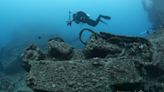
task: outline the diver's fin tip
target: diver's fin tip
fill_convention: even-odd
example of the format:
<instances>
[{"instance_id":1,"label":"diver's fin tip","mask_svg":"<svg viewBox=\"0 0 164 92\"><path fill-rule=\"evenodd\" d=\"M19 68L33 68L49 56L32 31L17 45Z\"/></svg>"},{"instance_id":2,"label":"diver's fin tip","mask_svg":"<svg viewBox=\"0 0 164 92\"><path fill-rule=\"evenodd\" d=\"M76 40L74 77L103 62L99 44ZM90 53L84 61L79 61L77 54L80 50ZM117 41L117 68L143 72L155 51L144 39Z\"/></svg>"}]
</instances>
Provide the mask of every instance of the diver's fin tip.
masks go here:
<instances>
[{"instance_id":1,"label":"diver's fin tip","mask_svg":"<svg viewBox=\"0 0 164 92\"><path fill-rule=\"evenodd\" d=\"M101 17L105 19L110 20L111 18L112 17L108 16L101 15Z\"/></svg>"}]
</instances>

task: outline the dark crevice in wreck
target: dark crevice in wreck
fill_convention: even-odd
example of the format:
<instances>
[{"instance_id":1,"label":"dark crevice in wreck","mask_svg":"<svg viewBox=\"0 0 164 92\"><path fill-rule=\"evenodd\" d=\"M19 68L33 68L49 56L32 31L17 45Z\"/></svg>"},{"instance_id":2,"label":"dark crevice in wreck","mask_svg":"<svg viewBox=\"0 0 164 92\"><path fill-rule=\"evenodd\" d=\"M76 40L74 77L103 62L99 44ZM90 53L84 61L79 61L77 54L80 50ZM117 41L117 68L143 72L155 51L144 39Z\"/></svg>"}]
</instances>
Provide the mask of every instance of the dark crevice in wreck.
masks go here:
<instances>
[{"instance_id":1,"label":"dark crevice in wreck","mask_svg":"<svg viewBox=\"0 0 164 92\"><path fill-rule=\"evenodd\" d=\"M128 92L136 92L137 90L137 92L141 90L145 92L144 89L144 83L121 83L123 84L119 84L111 85L112 91L112 92L116 92L120 91L123 92L121 91Z\"/></svg>"}]
</instances>

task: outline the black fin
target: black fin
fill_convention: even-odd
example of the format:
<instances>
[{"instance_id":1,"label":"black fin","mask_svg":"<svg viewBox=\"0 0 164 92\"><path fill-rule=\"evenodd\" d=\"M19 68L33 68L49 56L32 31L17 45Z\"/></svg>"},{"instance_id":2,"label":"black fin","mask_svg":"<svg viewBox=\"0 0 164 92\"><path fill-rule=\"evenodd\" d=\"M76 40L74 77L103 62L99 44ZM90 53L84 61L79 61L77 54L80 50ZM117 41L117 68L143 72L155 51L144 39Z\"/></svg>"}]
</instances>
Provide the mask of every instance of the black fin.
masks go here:
<instances>
[{"instance_id":1,"label":"black fin","mask_svg":"<svg viewBox=\"0 0 164 92\"><path fill-rule=\"evenodd\" d=\"M99 21L103 23L103 24L107 24L107 23L101 20Z\"/></svg>"},{"instance_id":2,"label":"black fin","mask_svg":"<svg viewBox=\"0 0 164 92\"><path fill-rule=\"evenodd\" d=\"M108 16L101 15L101 17L105 19L110 20L111 18L112 17Z\"/></svg>"}]
</instances>

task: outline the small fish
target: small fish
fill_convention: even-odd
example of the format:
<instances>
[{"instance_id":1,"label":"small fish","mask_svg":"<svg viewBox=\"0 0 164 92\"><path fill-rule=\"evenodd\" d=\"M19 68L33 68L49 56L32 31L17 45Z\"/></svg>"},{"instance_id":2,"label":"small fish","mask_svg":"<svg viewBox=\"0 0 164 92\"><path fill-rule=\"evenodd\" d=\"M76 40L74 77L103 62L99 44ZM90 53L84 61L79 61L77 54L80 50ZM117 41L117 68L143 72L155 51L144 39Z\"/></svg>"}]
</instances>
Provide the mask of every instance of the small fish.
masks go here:
<instances>
[{"instance_id":1,"label":"small fish","mask_svg":"<svg viewBox=\"0 0 164 92\"><path fill-rule=\"evenodd\" d=\"M149 35L150 33L150 31L148 30L145 31L140 33L140 35Z\"/></svg>"},{"instance_id":2,"label":"small fish","mask_svg":"<svg viewBox=\"0 0 164 92\"><path fill-rule=\"evenodd\" d=\"M39 36L38 35L38 39L41 39L43 37Z\"/></svg>"},{"instance_id":3,"label":"small fish","mask_svg":"<svg viewBox=\"0 0 164 92\"><path fill-rule=\"evenodd\" d=\"M3 52L5 48L3 46L0 50L0 53L2 50Z\"/></svg>"},{"instance_id":4,"label":"small fish","mask_svg":"<svg viewBox=\"0 0 164 92\"><path fill-rule=\"evenodd\" d=\"M159 28L164 28L164 25L160 25Z\"/></svg>"}]
</instances>

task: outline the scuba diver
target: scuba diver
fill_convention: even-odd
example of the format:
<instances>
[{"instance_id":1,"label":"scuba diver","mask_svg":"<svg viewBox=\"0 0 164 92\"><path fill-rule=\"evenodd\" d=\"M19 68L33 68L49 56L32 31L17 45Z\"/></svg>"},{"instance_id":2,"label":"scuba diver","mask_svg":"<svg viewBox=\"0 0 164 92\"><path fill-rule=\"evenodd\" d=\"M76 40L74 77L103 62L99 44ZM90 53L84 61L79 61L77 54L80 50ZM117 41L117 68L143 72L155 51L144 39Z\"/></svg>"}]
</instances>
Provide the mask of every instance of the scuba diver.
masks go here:
<instances>
[{"instance_id":1,"label":"scuba diver","mask_svg":"<svg viewBox=\"0 0 164 92\"><path fill-rule=\"evenodd\" d=\"M79 11L75 13L72 15L73 20L72 18L71 20L71 12L69 12L69 20L67 21L67 25L70 26L72 25L72 22L74 22L78 24L81 23L87 24L94 27L97 26L98 23L101 22L105 24L107 24L105 22L100 19L102 18L108 20L112 19L111 18L110 16L99 15L96 20L91 19L86 13L82 11Z\"/></svg>"}]
</instances>

